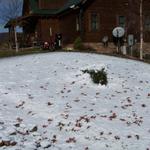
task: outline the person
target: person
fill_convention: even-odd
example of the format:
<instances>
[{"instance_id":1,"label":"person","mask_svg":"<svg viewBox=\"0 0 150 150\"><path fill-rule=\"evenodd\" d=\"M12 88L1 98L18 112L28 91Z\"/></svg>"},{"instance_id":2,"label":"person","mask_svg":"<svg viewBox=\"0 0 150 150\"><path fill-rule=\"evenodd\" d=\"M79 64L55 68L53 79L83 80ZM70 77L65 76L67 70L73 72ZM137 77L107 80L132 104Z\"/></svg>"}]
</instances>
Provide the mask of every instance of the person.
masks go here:
<instances>
[{"instance_id":1,"label":"person","mask_svg":"<svg viewBox=\"0 0 150 150\"><path fill-rule=\"evenodd\" d=\"M56 35L55 33L55 47L56 49L60 49L62 46L62 42L61 44L62 40L62 34L61 33L57 33Z\"/></svg>"}]
</instances>

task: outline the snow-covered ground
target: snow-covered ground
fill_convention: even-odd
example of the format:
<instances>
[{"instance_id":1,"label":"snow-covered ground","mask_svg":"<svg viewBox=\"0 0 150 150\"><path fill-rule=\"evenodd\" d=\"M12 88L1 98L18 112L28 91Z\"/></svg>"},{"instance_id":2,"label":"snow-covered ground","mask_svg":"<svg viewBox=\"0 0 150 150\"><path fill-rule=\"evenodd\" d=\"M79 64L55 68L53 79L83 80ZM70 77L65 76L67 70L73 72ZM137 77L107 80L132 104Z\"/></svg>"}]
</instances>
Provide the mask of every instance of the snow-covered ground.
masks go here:
<instances>
[{"instance_id":1,"label":"snow-covered ground","mask_svg":"<svg viewBox=\"0 0 150 150\"><path fill-rule=\"evenodd\" d=\"M4 59L0 59L0 149L13 150L41 150L45 149L54 150L150 150L150 65L130 60L94 54L68 53L50 53L48 54L42 54L9 58ZM102 69L100 68L105 67L108 74L108 85L106 86L97 85L93 84L88 74L83 74L81 70L88 69Z\"/></svg>"}]
</instances>

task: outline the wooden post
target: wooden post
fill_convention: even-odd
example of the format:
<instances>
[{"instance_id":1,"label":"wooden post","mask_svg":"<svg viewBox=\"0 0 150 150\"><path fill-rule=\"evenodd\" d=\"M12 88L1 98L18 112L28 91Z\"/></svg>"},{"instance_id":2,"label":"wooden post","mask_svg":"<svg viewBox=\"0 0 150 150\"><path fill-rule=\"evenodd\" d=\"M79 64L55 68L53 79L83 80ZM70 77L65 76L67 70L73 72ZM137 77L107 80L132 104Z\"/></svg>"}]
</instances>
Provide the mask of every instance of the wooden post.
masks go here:
<instances>
[{"instance_id":1,"label":"wooden post","mask_svg":"<svg viewBox=\"0 0 150 150\"><path fill-rule=\"evenodd\" d=\"M11 44L11 27L8 28L9 35L8 39L9 37L8 41L9 39L9 50L11 50L12 49Z\"/></svg>"},{"instance_id":2,"label":"wooden post","mask_svg":"<svg viewBox=\"0 0 150 150\"><path fill-rule=\"evenodd\" d=\"M15 39L16 51L17 53L19 50L18 45L18 41L17 34L16 25L14 28Z\"/></svg>"}]
</instances>

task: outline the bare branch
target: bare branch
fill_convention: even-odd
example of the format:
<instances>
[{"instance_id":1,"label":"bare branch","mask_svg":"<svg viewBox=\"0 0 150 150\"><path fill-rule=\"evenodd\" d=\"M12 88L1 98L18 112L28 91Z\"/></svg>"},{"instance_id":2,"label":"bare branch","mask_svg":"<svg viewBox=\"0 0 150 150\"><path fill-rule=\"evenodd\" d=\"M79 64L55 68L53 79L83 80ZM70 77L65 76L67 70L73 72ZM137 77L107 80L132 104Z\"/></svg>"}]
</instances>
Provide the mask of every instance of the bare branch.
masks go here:
<instances>
[{"instance_id":1,"label":"bare branch","mask_svg":"<svg viewBox=\"0 0 150 150\"><path fill-rule=\"evenodd\" d=\"M0 17L5 23L12 19L14 19L21 15L22 5L22 0L0 0L1 5L0 6Z\"/></svg>"}]
</instances>

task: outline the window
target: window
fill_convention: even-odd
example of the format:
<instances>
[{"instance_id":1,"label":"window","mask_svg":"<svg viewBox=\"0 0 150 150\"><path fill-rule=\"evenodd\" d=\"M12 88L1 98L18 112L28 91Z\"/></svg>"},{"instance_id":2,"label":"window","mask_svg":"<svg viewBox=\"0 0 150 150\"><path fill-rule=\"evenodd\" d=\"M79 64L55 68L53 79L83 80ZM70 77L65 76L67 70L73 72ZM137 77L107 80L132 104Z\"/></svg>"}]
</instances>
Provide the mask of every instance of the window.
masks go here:
<instances>
[{"instance_id":1,"label":"window","mask_svg":"<svg viewBox=\"0 0 150 150\"><path fill-rule=\"evenodd\" d=\"M150 31L150 16L146 16L148 17L145 17L145 29L146 31Z\"/></svg>"},{"instance_id":2,"label":"window","mask_svg":"<svg viewBox=\"0 0 150 150\"><path fill-rule=\"evenodd\" d=\"M118 25L121 27L125 28L126 24L126 17L124 16L119 16L118 19Z\"/></svg>"},{"instance_id":3,"label":"window","mask_svg":"<svg viewBox=\"0 0 150 150\"><path fill-rule=\"evenodd\" d=\"M90 27L91 31L98 31L99 29L99 15L96 13L91 13L90 21L90 25L91 29Z\"/></svg>"}]
</instances>

